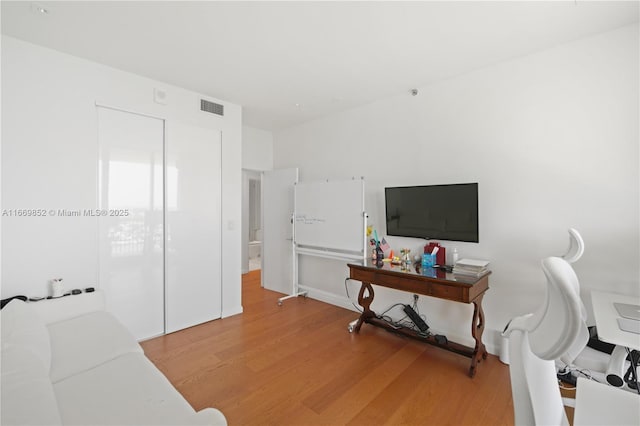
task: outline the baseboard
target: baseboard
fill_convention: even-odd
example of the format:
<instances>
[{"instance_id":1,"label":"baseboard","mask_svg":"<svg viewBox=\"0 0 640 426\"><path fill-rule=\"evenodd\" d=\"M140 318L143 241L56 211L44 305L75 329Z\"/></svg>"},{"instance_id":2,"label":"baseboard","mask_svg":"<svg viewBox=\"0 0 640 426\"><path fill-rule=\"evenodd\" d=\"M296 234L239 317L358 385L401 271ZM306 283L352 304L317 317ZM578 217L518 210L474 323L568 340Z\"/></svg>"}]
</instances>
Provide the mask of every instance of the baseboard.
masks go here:
<instances>
[{"instance_id":1,"label":"baseboard","mask_svg":"<svg viewBox=\"0 0 640 426\"><path fill-rule=\"evenodd\" d=\"M300 291L306 291L308 297L327 303L350 310L357 312L360 312L356 307L351 300L346 297L338 295L314 288L301 285L299 285Z\"/></svg>"}]
</instances>

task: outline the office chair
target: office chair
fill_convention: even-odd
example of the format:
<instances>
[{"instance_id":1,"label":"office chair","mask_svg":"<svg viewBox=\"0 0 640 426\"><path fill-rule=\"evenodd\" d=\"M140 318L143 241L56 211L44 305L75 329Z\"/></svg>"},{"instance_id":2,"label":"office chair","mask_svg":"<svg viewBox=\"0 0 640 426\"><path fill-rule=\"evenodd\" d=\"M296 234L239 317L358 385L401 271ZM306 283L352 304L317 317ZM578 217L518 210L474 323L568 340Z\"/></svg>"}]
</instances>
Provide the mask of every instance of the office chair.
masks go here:
<instances>
[{"instance_id":1,"label":"office chair","mask_svg":"<svg viewBox=\"0 0 640 426\"><path fill-rule=\"evenodd\" d=\"M503 335L509 339L510 375L516 425L569 425L556 377L555 359L563 358L578 347L586 345L588 335L584 333L583 305L579 296L579 281L570 264L564 258L550 257L542 260L542 267L548 284L544 302L536 312L514 318L506 325ZM576 397L574 425L637 424L640 397L602 384L579 378Z\"/></svg>"},{"instance_id":2,"label":"office chair","mask_svg":"<svg viewBox=\"0 0 640 426\"><path fill-rule=\"evenodd\" d=\"M601 342L597 338L597 330L593 327L586 327L586 310L581 301L581 309L586 331L588 335L588 346L579 344L572 348L569 348L566 352L556 363L560 376L572 370L582 371L602 382L608 382L611 386L622 387L624 383L623 376L631 364L627 360L627 352L625 348ZM568 232L570 241L568 251L561 257L569 264L576 263L582 256L585 248L584 241L579 232L574 228L569 228ZM585 333L582 329L581 334Z\"/></svg>"},{"instance_id":3,"label":"office chair","mask_svg":"<svg viewBox=\"0 0 640 426\"><path fill-rule=\"evenodd\" d=\"M569 228L570 242L569 248L562 258L569 263L573 263L580 259L584 252L584 242L580 234L577 230L573 228Z\"/></svg>"},{"instance_id":4,"label":"office chair","mask_svg":"<svg viewBox=\"0 0 640 426\"><path fill-rule=\"evenodd\" d=\"M547 280L547 289L544 304L534 313L513 318L504 329L503 336L508 337L509 345L510 373L516 425L569 425L565 412L556 377L555 359L563 357L566 353L581 345L586 345L588 334L584 333L583 307L579 295L579 282L569 263L559 257L550 257L543 260L542 267Z\"/></svg>"}]
</instances>

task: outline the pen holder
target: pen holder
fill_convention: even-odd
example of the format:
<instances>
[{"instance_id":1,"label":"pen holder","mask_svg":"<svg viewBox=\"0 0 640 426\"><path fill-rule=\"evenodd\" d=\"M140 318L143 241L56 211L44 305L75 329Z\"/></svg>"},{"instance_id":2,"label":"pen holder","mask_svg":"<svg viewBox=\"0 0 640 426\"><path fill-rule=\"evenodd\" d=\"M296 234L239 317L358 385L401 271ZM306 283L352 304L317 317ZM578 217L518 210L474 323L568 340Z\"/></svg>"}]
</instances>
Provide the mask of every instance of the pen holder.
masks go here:
<instances>
[{"instance_id":1,"label":"pen holder","mask_svg":"<svg viewBox=\"0 0 640 426\"><path fill-rule=\"evenodd\" d=\"M431 242L424 246L424 253L432 253L435 248L438 247L438 251L436 254L436 259L435 264L444 265L446 264L446 248L440 245L440 243L435 242Z\"/></svg>"},{"instance_id":2,"label":"pen holder","mask_svg":"<svg viewBox=\"0 0 640 426\"><path fill-rule=\"evenodd\" d=\"M435 268L429 267L423 267L421 273L422 275L427 277L436 278L437 276L437 272Z\"/></svg>"},{"instance_id":3,"label":"pen holder","mask_svg":"<svg viewBox=\"0 0 640 426\"><path fill-rule=\"evenodd\" d=\"M436 263L436 255L430 254L425 252L422 256L422 260L421 264L423 268L432 268Z\"/></svg>"}]
</instances>

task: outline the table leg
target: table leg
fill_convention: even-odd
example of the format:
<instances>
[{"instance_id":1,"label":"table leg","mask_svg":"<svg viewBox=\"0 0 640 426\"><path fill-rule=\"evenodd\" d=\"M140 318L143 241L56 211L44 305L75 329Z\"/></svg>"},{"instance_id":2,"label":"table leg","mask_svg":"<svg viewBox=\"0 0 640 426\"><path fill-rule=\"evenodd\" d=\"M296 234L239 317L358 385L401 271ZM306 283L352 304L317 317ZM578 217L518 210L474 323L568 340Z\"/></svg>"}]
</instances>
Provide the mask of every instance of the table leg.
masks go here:
<instances>
[{"instance_id":1,"label":"table leg","mask_svg":"<svg viewBox=\"0 0 640 426\"><path fill-rule=\"evenodd\" d=\"M475 341L475 345L472 357L469 374L472 378L475 374L476 365L483 360L487 358L487 353L486 348L482 340L482 336L484 331L485 323L484 313L482 307L482 299L485 294L481 294L477 299L473 301L474 306L474 310L472 322L472 335Z\"/></svg>"},{"instance_id":2,"label":"table leg","mask_svg":"<svg viewBox=\"0 0 640 426\"><path fill-rule=\"evenodd\" d=\"M355 333L359 332L361 326L363 322L372 317L375 317L375 313L369 308L373 300L374 296L374 292L371 284L367 282L362 282L358 297L358 303L363 307L363 311L354 329Z\"/></svg>"}]
</instances>

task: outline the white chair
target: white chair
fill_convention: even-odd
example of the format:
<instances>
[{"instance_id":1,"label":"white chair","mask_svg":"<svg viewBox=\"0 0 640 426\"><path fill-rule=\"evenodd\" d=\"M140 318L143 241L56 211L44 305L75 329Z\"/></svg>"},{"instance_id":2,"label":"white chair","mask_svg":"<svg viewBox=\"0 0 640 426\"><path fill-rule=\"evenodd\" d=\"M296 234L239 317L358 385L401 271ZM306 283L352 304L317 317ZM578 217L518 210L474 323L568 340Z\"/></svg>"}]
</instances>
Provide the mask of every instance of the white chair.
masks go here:
<instances>
[{"instance_id":1,"label":"white chair","mask_svg":"<svg viewBox=\"0 0 640 426\"><path fill-rule=\"evenodd\" d=\"M547 289L545 302L535 313L513 318L502 333L509 341L510 374L516 425L567 425L568 423L558 385L554 360L561 357L570 349L578 344L578 339L582 338L582 344L587 344L581 331L584 327L582 316L582 304L576 289L579 285L577 278L570 265L563 258L551 257L543 260L542 267L547 279Z\"/></svg>"},{"instance_id":2,"label":"white chair","mask_svg":"<svg viewBox=\"0 0 640 426\"><path fill-rule=\"evenodd\" d=\"M567 348L563 355L557 359L562 366L571 366L578 356L586 350L592 351L586 347L589 337L589 331L586 323L587 317L586 309L580 298L580 290L578 281L576 276L575 281L576 284L573 287L579 300L582 320L585 325L579 329L580 338L576 340L576 344L574 346ZM569 264L574 263L580 259L584 252L584 241L579 232L574 228L569 228L569 247L567 251L561 258ZM605 353L600 354L592 354L588 359L597 359L596 364L590 363L590 367L597 366L599 370L607 367L608 357ZM571 269L574 276L575 272Z\"/></svg>"},{"instance_id":3,"label":"white chair","mask_svg":"<svg viewBox=\"0 0 640 426\"><path fill-rule=\"evenodd\" d=\"M566 253L561 257L569 263L573 263L580 259L584 252L584 242L580 234L577 230L573 228L569 228L568 232L570 236L570 244L569 248Z\"/></svg>"},{"instance_id":4,"label":"white chair","mask_svg":"<svg viewBox=\"0 0 640 426\"><path fill-rule=\"evenodd\" d=\"M610 354L582 345L582 336L575 347L569 348L563 356L557 360L556 365L558 369L563 370L567 367L571 369L583 371L596 378L601 381L606 381L613 386L620 387L624 386L623 376L630 363L626 360L627 356L627 352L625 348L617 345ZM576 262L582 257L585 248L584 241L579 232L574 228L569 228L569 247L566 253L562 257L565 261L571 264ZM587 334L587 341L589 336L589 330L586 324L587 317L586 310L581 302L582 317L585 323L584 330L580 330L581 334ZM577 292L579 297L579 286Z\"/></svg>"},{"instance_id":5,"label":"white chair","mask_svg":"<svg viewBox=\"0 0 640 426\"><path fill-rule=\"evenodd\" d=\"M579 281L570 264L562 258L552 257L543 260L542 267L547 280L547 290L544 304L535 313L516 317L508 323L503 333L509 340L510 374L516 425L568 425L567 419L557 381L554 360L586 344L588 337L584 332L583 306L579 294ZM574 426L585 424L637 424L640 419L640 396L602 385L593 387L591 383L584 385L581 378L577 390ZM602 405L594 404L593 401L603 401ZM610 407L615 407L615 411L609 411Z\"/></svg>"}]
</instances>

